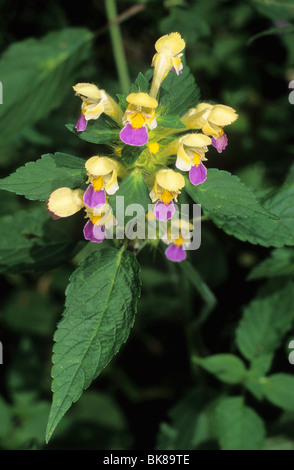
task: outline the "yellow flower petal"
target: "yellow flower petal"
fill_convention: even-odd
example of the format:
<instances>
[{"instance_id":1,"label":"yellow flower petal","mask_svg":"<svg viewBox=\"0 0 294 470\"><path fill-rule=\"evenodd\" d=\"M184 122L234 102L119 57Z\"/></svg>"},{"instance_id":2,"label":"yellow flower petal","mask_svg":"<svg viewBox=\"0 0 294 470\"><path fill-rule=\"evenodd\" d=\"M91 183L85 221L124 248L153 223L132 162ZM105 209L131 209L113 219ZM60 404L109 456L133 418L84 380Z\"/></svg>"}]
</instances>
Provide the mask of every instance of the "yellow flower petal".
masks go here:
<instances>
[{"instance_id":1,"label":"yellow flower petal","mask_svg":"<svg viewBox=\"0 0 294 470\"><path fill-rule=\"evenodd\" d=\"M182 144L183 144L190 147L198 148L202 148L207 146L211 144L211 138L204 134L200 133L192 133L186 135L180 139Z\"/></svg>"},{"instance_id":2,"label":"yellow flower petal","mask_svg":"<svg viewBox=\"0 0 294 470\"><path fill-rule=\"evenodd\" d=\"M77 83L77 84L73 86L73 88L77 95L80 95L90 99L90 100L94 100L96 101L101 99L101 93L97 86L93 84L89 83Z\"/></svg>"},{"instance_id":3,"label":"yellow flower petal","mask_svg":"<svg viewBox=\"0 0 294 470\"><path fill-rule=\"evenodd\" d=\"M100 191L102 188L104 184L103 176L101 176L94 178L94 179L92 183L93 189L96 191Z\"/></svg>"},{"instance_id":4,"label":"yellow flower petal","mask_svg":"<svg viewBox=\"0 0 294 470\"><path fill-rule=\"evenodd\" d=\"M105 180L106 186L105 184L105 189L107 193L107 194L111 195L115 193L119 188L119 186L117 180L117 172L115 168L110 174L106 176Z\"/></svg>"},{"instance_id":5,"label":"yellow flower petal","mask_svg":"<svg viewBox=\"0 0 294 470\"><path fill-rule=\"evenodd\" d=\"M194 112L194 114L198 114L196 113L202 112L206 110L211 109L215 106L214 105L209 103L204 102L200 102L196 107L197 108L192 109Z\"/></svg>"},{"instance_id":6,"label":"yellow flower petal","mask_svg":"<svg viewBox=\"0 0 294 470\"><path fill-rule=\"evenodd\" d=\"M90 104L83 107L82 110L86 120L96 119L100 117L100 116L104 111L104 106L102 102L101 103L95 104Z\"/></svg>"},{"instance_id":7,"label":"yellow flower petal","mask_svg":"<svg viewBox=\"0 0 294 470\"><path fill-rule=\"evenodd\" d=\"M159 151L159 147L160 148L158 143L156 142L150 142L148 146L149 152L153 154L155 154Z\"/></svg>"},{"instance_id":8,"label":"yellow flower petal","mask_svg":"<svg viewBox=\"0 0 294 470\"><path fill-rule=\"evenodd\" d=\"M59 188L53 192L51 194L48 201L48 208L51 212L60 217L67 217L72 215L79 211L84 205L83 198L83 191L79 189L73 190L67 187Z\"/></svg>"},{"instance_id":9,"label":"yellow flower petal","mask_svg":"<svg viewBox=\"0 0 294 470\"><path fill-rule=\"evenodd\" d=\"M174 32L167 35L165 35L158 39L155 44L155 48L157 52L162 53L168 53L173 56L175 56L181 52L185 47L185 42L182 38L180 34L176 32Z\"/></svg>"},{"instance_id":10,"label":"yellow flower petal","mask_svg":"<svg viewBox=\"0 0 294 470\"><path fill-rule=\"evenodd\" d=\"M177 168L183 171L188 171L191 169L192 163L191 158L187 154L184 149L183 145L180 145L177 152L177 157L176 164L175 164Z\"/></svg>"},{"instance_id":11,"label":"yellow flower petal","mask_svg":"<svg viewBox=\"0 0 294 470\"><path fill-rule=\"evenodd\" d=\"M174 194L171 192L165 189L161 194L160 197L161 201L165 204L169 204L173 198Z\"/></svg>"},{"instance_id":12,"label":"yellow flower petal","mask_svg":"<svg viewBox=\"0 0 294 470\"><path fill-rule=\"evenodd\" d=\"M238 118L238 115L235 110L231 107L219 104L214 106L209 115L208 120L213 124L217 125L221 127L231 124Z\"/></svg>"},{"instance_id":13,"label":"yellow flower petal","mask_svg":"<svg viewBox=\"0 0 294 470\"><path fill-rule=\"evenodd\" d=\"M85 162L85 167L88 173L93 176L104 176L110 173L115 169L117 169L117 162L107 157L94 156L89 159Z\"/></svg>"},{"instance_id":14,"label":"yellow flower petal","mask_svg":"<svg viewBox=\"0 0 294 470\"><path fill-rule=\"evenodd\" d=\"M158 101L154 98L153 98L146 93L140 92L136 93L133 93L129 94L126 98L127 102L134 105L153 109L157 107L158 105Z\"/></svg>"},{"instance_id":15,"label":"yellow flower petal","mask_svg":"<svg viewBox=\"0 0 294 470\"><path fill-rule=\"evenodd\" d=\"M147 119L146 118L141 112L138 112L130 116L130 120L131 120L132 127L137 129L142 127L146 122Z\"/></svg>"},{"instance_id":16,"label":"yellow flower petal","mask_svg":"<svg viewBox=\"0 0 294 470\"><path fill-rule=\"evenodd\" d=\"M185 180L182 174L176 172L171 169L164 169L159 171L156 175L156 180L158 185L162 187L162 188L172 192L177 192L182 188L185 186Z\"/></svg>"}]
</instances>

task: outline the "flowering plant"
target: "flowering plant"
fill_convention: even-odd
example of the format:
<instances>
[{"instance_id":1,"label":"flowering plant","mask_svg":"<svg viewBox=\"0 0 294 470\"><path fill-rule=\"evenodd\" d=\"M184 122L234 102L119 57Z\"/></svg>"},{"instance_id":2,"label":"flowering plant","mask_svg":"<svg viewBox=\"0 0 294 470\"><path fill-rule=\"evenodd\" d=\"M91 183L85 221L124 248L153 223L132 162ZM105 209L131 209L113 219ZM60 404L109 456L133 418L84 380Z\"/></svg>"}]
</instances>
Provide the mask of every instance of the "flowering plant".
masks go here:
<instances>
[{"instance_id":1,"label":"flowering plant","mask_svg":"<svg viewBox=\"0 0 294 470\"><path fill-rule=\"evenodd\" d=\"M74 122L66 125L73 137L97 145L97 153L88 157L78 157L63 153L47 154L35 162L28 163L1 181L1 189L14 192L31 200L43 201L42 211L35 214L34 224L49 218L51 229L48 246L39 248L38 254L47 267L54 267L54 257L61 253L61 261L78 252L86 244L89 251L72 274L66 292L65 311L55 333L54 340L52 378L53 399L47 430L47 441L66 412L103 370L127 339L134 324L141 287L140 269L138 257L142 250L161 251L172 269L179 267L193 282L205 303L206 313L216 305L214 295L203 283L189 260L189 250L199 249L201 238L201 220L209 219L225 232L241 240L266 246L278 246L289 243L289 231L283 231L279 223L281 214L276 207L274 198L262 204L250 188L229 172L211 167L210 159L221 163L230 140L228 127L236 122L238 114L230 105L202 101L194 78L184 60L185 41L178 32L174 32L158 38L149 71L139 74L128 93L113 97L93 83L74 83L73 90L81 106ZM79 236L67 229L59 239L54 251L54 237L64 221L76 216ZM220 375L217 361L211 365L194 357L196 363ZM238 379L243 377L243 365L237 361ZM245 357L250 355L242 345Z\"/></svg>"}]
</instances>

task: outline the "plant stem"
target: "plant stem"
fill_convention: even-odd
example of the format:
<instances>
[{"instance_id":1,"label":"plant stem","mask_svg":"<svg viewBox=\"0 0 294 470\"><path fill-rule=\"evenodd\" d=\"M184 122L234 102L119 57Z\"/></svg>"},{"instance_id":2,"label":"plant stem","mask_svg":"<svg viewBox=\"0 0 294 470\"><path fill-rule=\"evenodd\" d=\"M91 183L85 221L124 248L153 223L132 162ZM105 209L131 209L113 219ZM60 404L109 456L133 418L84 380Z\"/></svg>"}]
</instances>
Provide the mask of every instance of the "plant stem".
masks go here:
<instances>
[{"instance_id":1,"label":"plant stem","mask_svg":"<svg viewBox=\"0 0 294 470\"><path fill-rule=\"evenodd\" d=\"M123 47L123 43L119 25L118 24L114 24L109 26L110 33L113 52L117 70L118 76L120 83L121 89L123 93L129 93L130 81L126 58ZM107 17L108 21L111 22L117 17L116 0L104 0Z\"/></svg>"}]
</instances>

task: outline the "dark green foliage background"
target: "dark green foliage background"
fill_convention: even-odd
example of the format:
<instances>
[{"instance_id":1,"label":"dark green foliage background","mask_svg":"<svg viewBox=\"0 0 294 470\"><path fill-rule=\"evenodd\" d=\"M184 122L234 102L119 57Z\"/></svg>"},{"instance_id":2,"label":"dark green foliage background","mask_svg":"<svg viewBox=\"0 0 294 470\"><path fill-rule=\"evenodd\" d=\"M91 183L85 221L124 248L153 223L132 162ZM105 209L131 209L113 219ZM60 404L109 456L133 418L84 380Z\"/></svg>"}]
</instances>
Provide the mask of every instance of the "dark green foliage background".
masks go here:
<instances>
[{"instance_id":1,"label":"dark green foliage background","mask_svg":"<svg viewBox=\"0 0 294 470\"><path fill-rule=\"evenodd\" d=\"M293 249L280 244L279 233L273 229L273 248L244 241L229 234L239 232L233 221L220 222L216 217L202 222L202 244L198 251L189 253L189 266L185 269L167 262L160 247L146 248L137 256L142 268L142 293L134 326L125 345L62 420L49 444L45 445L45 432L51 401L51 358L54 332L63 312L65 298L64 294L70 275L81 261L95 248L82 240L83 217L78 215L65 222L57 234L47 216L45 203L33 201L6 191L0 191L0 252L8 236L14 245L7 261L0 259L1 275L0 340L3 345L3 363L0 367L0 449L204 449L237 448L294 449L293 416L294 407L293 366L288 362L289 342L293 337ZM220 155L210 150L207 166L235 174L261 198L286 181L293 184L293 138L294 106L289 103L289 82L294 79L294 2L274 0L270 6L263 0L242 1L210 0L117 1L119 13L140 3L145 7L121 24L131 79L149 69L154 51L153 45L160 35L178 30L186 40L185 59L201 91L201 100L217 102L234 107L240 116L237 122L228 128L229 147ZM41 155L56 152L87 158L98 153L96 145L77 138L65 125L78 119L81 103L73 95L71 86L78 81L94 82L114 96L120 92L109 36L103 2L93 0L75 9L63 1L46 2L26 1L20 8L17 2L0 0L1 55L15 42L34 38L39 40L46 34L71 28L84 28L78 37L93 32L93 38L77 46L70 61L52 71L35 107L30 106L37 94L29 86L20 105L14 108L10 123L1 114L0 143L0 172L2 179L27 162L37 161ZM259 317L264 323L266 354L252 358L249 351ZM236 355L245 365L229 357L221 357L221 364L232 361L233 377L217 365L194 359L218 354ZM242 422L251 439L226 432ZM53 246L41 243L36 253L33 241L45 233ZM11 72L10 93L19 94L16 76ZM251 363L251 379L243 385L243 368ZM257 380L269 371L271 376L268 383ZM18 264L14 246L26 260ZM283 397L277 396L276 383L282 384ZM291 231L293 220L291 212L287 219ZM212 411L215 403L222 397L226 398ZM25 227L26 212L30 218L29 226ZM265 421L266 439L260 421ZM282 26L275 24L277 20L287 22ZM3 92L3 107L6 99L4 85ZM99 144L99 152L106 150ZM242 400L246 395L246 409ZM50 101L46 96L51 89Z\"/></svg>"}]
</instances>

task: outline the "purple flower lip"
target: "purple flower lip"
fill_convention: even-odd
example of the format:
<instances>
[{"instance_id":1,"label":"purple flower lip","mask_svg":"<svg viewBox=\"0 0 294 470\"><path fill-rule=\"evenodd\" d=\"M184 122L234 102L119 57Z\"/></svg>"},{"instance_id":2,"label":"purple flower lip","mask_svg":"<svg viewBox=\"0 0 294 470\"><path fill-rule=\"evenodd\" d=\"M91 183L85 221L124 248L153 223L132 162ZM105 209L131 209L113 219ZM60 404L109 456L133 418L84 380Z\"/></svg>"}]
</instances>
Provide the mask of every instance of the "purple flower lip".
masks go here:
<instances>
[{"instance_id":1,"label":"purple flower lip","mask_svg":"<svg viewBox=\"0 0 294 470\"><path fill-rule=\"evenodd\" d=\"M162 221L166 221L172 218L172 217L175 212L175 207L173 201L165 205L162 201L158 201L155 206L154 210L154 214L157 220Z\"/></svg>"},{"instance_id":2,"label":"purple flower lip","mask_svg":"<svg viewBox=\"0 0 294 470\"><path fill-rule=\"evenodd\" d=\"M170 70L178 75L179 75L183 73L183 70L181 70L177 71L175 67L173 66Z\"/></svg>"},{"instance_id":3,"label":"purple flower lip","mask_svg":"<svg viewBox=\"0 0 294 470\"><path fill-rule=\"evenodd\" d=\"M194 165L191 168L189 174L189 178L191 183L196 186L204 182L207 178L207 170L205 166L201 163L198 166Z\"/></svg>"},{"instance_id":4,"label":"purple flower lip","mask_svg":"<svg viewBox=\"0 0 294 470\"><path fill-rule=\"evenodd\" d=\"M228 140L226 134L222 134L222 135L217 138L218 139L212 138L211 142L212 144L217 150L220 153L225 149L228 143Z\"/></svg>"},{"instance_id":5,"label":"purple flower lip","mask_svg":"<svg viewBox=\"0 0 294 470\"><path fill-rule=\"evenodd\" d=\"M77 131L81 132L85 130L87 126L87 120L85 118L84 114L82 113L75 126L75 127L77 130Z\"/></svg>"},{"instance_id":6,"label":"purple flower lip","mask_svg":"<svg viewBox=\"0 0 294 470\"><path fill-rule=\"evenodd\" d=\"M171 244L165 251L165 254L167 258L168 259L175 262L180 262L186 259L186 253L182 245Z\"/></svg>"},{"instance_id":7,"label":"purple flower lip","mask_svg":"<svg viewBox=\"0 0 294 470\"><path fill-rule=\"evenodd\" d=\"M94 189L92 185L89 185L87 189L84 194L83 199L85 205L93 209L97 209L105 204L106 200L106 195L104 190L96 191Z\"/></svg>"},{"instance_id":8,"label":"purple flower lip","mask_svg":"<svg viewBox=\"0 0 294 470\"><path fill-rule=\"evenodd\" d=\"M146 126L142 126L141 128L133 128L131 124L127 123L121 131L120 134L120 138L125 144L133 146L141 146L145 145L148 141L149 135L148 137L148 132Z\"/></svg>"},{"instance_id":9,"label":"purple flower lip","mask_svg":"<svg viewBox=\"0 0 294 470\"><path fill-rule=\"evenodd\" d=\"M106 238L105 229L104 225L95 225L89 220L84 227L83 234L84 232L84 238L92 242L100 243Z\"/></svg>"}]
</instances>

